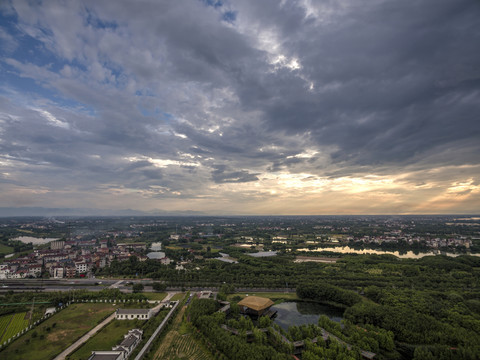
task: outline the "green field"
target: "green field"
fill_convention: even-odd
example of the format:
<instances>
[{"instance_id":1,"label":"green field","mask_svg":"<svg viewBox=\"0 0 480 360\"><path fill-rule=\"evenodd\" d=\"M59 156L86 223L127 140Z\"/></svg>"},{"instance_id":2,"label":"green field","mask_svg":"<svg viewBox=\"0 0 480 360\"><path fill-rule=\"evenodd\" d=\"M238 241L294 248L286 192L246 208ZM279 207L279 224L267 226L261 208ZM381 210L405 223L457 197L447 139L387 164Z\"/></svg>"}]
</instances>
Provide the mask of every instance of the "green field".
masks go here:
<instances>
[{"instance_id":1,"label":"green field","mask_svg":"<svg viewBox=\"0 0 480 360\"><path fill-rule=\"evenodd\" d=\"M141 293L149 300L154 300L159 301L163 300L166 296L167 295L165 292L155 293L150 292L146 293Z\"/></svg>"},{"instance_id":2,"label":"green field","mask_svg":"<svg viewBox=\"0 0 480 360\"><path fill-rule=\"evenodd\" d=\"M143 325L143 321L137 320L114 320L105 327L87 342L71 355L66 358L70 360L80 360L88 358L94 350L111 350L111 348L120 343L123 339L125 334L127 334L129 329L139 328Z\"/></svg>"},{"instance_id":3,"label":"green field","mask_svg":"<svg viewBox=\"0 0 480 360\"><path fill-rule=\"evenodd\" d=\"M173 359L178 360L208 360L213 358L207 350L202 348L194 339L192 335L188 331L182 324L183 315L186 308L182 308L175 318L171 329L165 336L152 356L151 355L147 358L158 360L169 360Z\"/></svg>"},{"instance_id":4,"label":"green field","mask_svg":"<svg viewBox=\"0 0 480 360\"><path fill-rule=\"evenodd\" d=\"M14 248L3 244L0 244L0 254L9 254L14 252Z\"/></svg>"},{"instance_id":5,"label":"green field","mask_svg":"<svg viewBox=\"0 0 480 360\"><path fill-rule=\"evenodd\" d=\"M185 295L185 293L178 293L176 294L169 300L174 301L180 300L179 301L183 300L183 299Z\"/></svg>"},{"instance_id":6,"label":"green field","mask_svg":"<svg viewBox=\"0 0 480 360\"><path fill-rule=\"evenodd\" d=\"M8 314L10 315L1 316L0 319L0 341L3 337L3 335L10 322L13 316L12 314Z\"/></svg>"},{"instance_id":7,"label":"green field","mask_svg":"<svg viewBox=\"0 0 480 360\"><path fill-rule=\"evenodd\" d=\"M182 359L189 360L208 360L213 358L207 352L200 348L193 338L191 334L182 335L175 333L170 346L163 354L160 354L154 359L159 360Z\"/></svg>"},{"instance_id":8,"label":"green field","mask_svg":"<svg viewBox=\"0 0 480 360\"><path fill-rule=\"evenodd\" d=\"M2 351L0 353L0 358L4 359L15 360L33 359L38 360L50 360L70 345L113 312L115 308L112 304L94 303L74 304L59 312L42 323L19 338Z\"/></svg>"},{"instance_id":9,"label":"green field","mask_svg":"<svg viewBox=\"0 0 480 360\"><path fill-rule=\"evenodd\" d=\"M29 325L29 320L25 319L26 311L21 313L11 314L0 317L0 343L2 343L15 335L20 332Z\"/></svg>"}]
</instances>

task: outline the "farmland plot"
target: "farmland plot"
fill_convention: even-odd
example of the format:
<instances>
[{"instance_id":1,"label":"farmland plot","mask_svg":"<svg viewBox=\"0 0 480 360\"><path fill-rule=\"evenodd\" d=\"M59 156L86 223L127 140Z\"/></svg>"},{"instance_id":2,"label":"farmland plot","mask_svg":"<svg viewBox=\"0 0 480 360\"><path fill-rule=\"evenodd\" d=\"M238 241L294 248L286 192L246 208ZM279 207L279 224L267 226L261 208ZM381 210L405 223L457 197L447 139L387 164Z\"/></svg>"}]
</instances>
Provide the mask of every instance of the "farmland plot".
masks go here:
<instances>
[{"instance_id":1,"label":"farmland plot","mask_svg":"<svg viewBox=\"0 0 480 360\"><path fill-rule=\"evenodd\" d=\"M23 330L24 328L28 327L29 321L28 319L25 319L26 311L21 313L17 313L13 315L7 315L0 318L0 343L5 341L12 337Z\"/></svg>"}]
</instances>

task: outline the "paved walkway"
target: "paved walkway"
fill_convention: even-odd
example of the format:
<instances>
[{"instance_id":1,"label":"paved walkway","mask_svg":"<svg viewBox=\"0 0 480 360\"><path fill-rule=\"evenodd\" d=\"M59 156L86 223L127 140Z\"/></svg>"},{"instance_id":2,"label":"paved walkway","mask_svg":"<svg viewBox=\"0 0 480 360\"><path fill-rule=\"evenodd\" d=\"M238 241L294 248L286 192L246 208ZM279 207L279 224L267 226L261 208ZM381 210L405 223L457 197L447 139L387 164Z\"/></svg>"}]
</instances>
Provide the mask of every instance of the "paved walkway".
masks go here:
<instances>
[{"instance_id":1,"label":"paved walkway","mask_svg":"<svg viewBox=\"0 0 480 360\"><path fill-rule=\"evenodd\" d=\"M66 356L67 356L73 352L83 344L86 342L101 329L114 319L115 319L115 312L95 327L69 347L56 357L55 356L54 360L65 360Z\"/></svg>"}]
</instances>

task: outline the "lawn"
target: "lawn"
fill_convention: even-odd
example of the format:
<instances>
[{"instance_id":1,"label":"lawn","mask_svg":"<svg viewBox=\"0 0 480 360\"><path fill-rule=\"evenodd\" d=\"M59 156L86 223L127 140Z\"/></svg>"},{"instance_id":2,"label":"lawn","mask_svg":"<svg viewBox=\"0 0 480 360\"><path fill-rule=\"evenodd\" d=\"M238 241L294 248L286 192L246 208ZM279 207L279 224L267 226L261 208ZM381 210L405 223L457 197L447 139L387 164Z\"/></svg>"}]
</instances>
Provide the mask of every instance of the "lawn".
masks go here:
<instances>
[{"instance_id":1,"label":"lawn","mask_svg":"<svg viewBox=\"0 0 480 360\"><path fill-rule=\"evenodd\" d=\"M70 360L80 360L88 358L94 350L111 350L111 348L120 343L123 339L125 334L127 334L129 329L140 328L143 324L143 322L139 320L114 320L106 326L87 342L71 355L66 358Z\"/></svg>"},{"instance_id":2,"label":"lawn","mask_svg":"<svg viewBox=\"0 0 480 360\"><path fill-rule=\"evenodd\" d=\"M183 300L183 299L185 295L185 293L178 293L176 294L169 300L174 301L180 300L179 301Z\"/></svg>"},{"instance_id":3,"label":"lawn","mask_svg":"<svg viewBox=\"0 0 480 360\"><path fill-rule=\"evenodd\" d=\"M141 294L143 295L149 300L161 301L162 300L166 297L167 293L163 292L157 293L150 292L146 292Z\"/></svg>"},{"instance_id":4,"label":"lawn","mask_svg":"<svg viewBox=\"0 0 480 360\"><path fill-rule=\"evenodd\" d=\"M113 312L115 308L112 304L96 303L74 304L54 315L16 340L0 353L0 358L4 359L15 360L31 359L40 360L50 360L70 345Z\"/></svg>"}]
</instances>

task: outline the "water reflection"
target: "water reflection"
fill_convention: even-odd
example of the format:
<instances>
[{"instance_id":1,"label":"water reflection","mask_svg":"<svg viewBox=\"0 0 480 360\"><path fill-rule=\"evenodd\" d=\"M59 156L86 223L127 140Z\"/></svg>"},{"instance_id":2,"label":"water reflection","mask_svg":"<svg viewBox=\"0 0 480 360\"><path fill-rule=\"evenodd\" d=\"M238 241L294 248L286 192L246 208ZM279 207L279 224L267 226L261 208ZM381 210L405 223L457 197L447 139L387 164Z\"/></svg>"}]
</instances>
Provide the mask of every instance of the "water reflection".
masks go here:
<instances>
[{"instance_id":1,"label":"water reflection","mask_svg":"<svg viewBox=\"0 0 480 360\"><path fill-rule=\"evenodd\" d=\"M348 246L340 246L338 247L327 247L323 248L319 247L314 249L304 248L296 249L297 251L312 252L320 252L324 251L329 252L334 252L346 254L372 254L383 255L387 254L396 256L400 258L404 258L415 259L421 258L425 256L440 255L445 255L455 257L465 254L458 253L442 252L444 251L435 250L423 252L405 251L400 252L398 251L388 251L369 249L358 249L352 248ZM480 256L480 254L467 254L474 256Z\"/></svg>"},{"instance_id":2,"label":"water reflection","mask_svg":"<svg viewBox=\"0 0 480 360\"><path fill-rule=\"evenodd\" d=\"M287 330L289 326L296 325L313 324L317 324L320 316L325 315L334 321L339 322L343 319L343 309L337 308L332 306L309 302L285 302L273 306L272 310L277 311L277 315L274 322L284 329Z\"/></svg>"}]
</instances>

